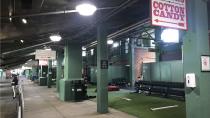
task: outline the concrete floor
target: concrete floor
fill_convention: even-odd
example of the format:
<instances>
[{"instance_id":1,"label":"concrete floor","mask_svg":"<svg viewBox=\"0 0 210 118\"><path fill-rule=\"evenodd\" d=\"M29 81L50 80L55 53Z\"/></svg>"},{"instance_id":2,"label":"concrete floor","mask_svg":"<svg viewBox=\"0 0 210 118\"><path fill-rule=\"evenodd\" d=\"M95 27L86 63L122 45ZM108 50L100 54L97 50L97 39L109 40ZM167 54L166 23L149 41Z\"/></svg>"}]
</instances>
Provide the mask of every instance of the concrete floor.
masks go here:
<instances>
[{"instance_id":1,"label":"concrete floor","mask_svg":"<svg viewBox=\"0 0 210 118\"><path fill-rule=\"evenodd\" d=\"M47 118L45 117L52 118L137 118L135 117L127 114L110 108L109 110L110 112L106 114L98 114L96 111L96 103L92 101L87 100L82 102L64 102L59 100L57 96L56 89L54 88L50 88L50 89L45 86L38 86L38 85L28 81L24 86L24 93L25 103L24 114L24 118Z\"/></svg>"},{"instance_id":2,"label":"concrete floor","mask_svg":"<svg viewBox=\"0 0 210 118\"><path fill-rule=\"evenodd\" d=\"M13 99L12 96L13 98L13 94L10 81L12 80L0 80L0 118L17 118L17 103L18 105L17 99Z\"/></svg>"}]
</instances>

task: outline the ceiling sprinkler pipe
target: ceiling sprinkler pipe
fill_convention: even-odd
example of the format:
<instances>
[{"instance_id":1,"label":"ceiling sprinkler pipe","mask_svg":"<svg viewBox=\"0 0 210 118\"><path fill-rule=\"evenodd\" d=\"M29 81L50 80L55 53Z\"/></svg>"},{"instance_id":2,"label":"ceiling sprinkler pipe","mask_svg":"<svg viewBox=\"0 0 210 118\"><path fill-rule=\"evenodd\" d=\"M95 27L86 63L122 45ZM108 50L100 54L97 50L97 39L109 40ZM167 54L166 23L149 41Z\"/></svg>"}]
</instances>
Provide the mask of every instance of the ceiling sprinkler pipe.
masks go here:
<instances>
[{"instance_id":1,"label":"ceiling sprinkler pipe","mask_svg":"<svg viewBox=\"0 0 210 118\"><path fill-rule=\"evenodd\" d=\"M17 52L29 49L41 46L47 44L53 43L54 42L51 41L47 42L35 45L23 48L15 50L2 53L2 55L6 55Z\"/></svg>"},{"instance_id":2,"label":"ceiling sprinkler pipe","mask_svg":"<svg viewBox=\"0 0 210 118\"><path fill-rule=\"evenodd\" d=\"M65 14L69 13L76 12L76 10L64 10L60 11L56 11L43 13L32 14L20 15L19 15L8 17L1 17L1 19L15 18L20 17L29 17L42 16L50 15L61 14Z\"/></svg>"}]
</instances>

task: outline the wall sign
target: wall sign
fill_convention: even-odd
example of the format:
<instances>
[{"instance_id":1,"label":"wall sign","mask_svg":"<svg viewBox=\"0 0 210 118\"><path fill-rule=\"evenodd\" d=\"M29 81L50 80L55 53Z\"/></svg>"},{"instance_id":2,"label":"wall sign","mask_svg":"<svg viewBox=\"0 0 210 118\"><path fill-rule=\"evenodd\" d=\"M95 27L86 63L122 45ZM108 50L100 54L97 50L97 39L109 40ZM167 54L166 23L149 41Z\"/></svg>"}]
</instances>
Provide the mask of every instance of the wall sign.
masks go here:
<instances>
[{"instance_id":1,"label":"wall sign","mask_svg":"<svg viewBox=\"0 0 210 118\"><path fill-rule=\"evenodd\" d=\"M108 60L101 60L101 69L108 69Z\"/></svg>"},{"instance_id":2,"label":"wall sign","mask_svg":"<svg viewBox=\"0 0 210 118\"><path fill-rule=\"evenodd\" d=\"M201 71L210 71L210 56L208 55L202 55L201 58Z\"/></svg>"},{"instance_id":3,"label":"wall sign","mask_svg":"<svg viewBox=\"0 0 210 118\"><path fill-rule=\"evenodd\" d=\"M187 30L187 22L186 5L186 0L151 0L151 15L152 25L159 26L167 27L172 28Z\"/></svg>"},{"instance_id":4,"label":"wall sign","mask_svg":"<svg viewBox=\"0 0 210 118\"><path fill-rule=\"evenodd\" d=\"M39 60L39 66L47 66L48 64L48 60Z\"/></svg>"},{"instance_id":5,"label":"wall sign","mask_svg":"<svg viewBox=\"0 0 210 118\"><path fill-rule=\"evenodd\" d=\"M44 60L45 60L52 59L50 60L56 59L56 51L48 50L36 50L35 55L35 59Z\"/></svg>"}]
</instances>

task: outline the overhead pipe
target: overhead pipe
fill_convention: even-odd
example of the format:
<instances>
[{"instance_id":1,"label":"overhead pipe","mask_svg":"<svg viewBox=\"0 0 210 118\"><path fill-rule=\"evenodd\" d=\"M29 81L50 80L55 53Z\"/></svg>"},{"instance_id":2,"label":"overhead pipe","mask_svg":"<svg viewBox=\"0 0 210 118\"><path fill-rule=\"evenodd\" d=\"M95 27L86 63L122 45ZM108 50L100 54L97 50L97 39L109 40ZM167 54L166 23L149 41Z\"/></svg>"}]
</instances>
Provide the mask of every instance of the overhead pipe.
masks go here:
<instances>
[{"instance_id":1,"label":"overhead pipe","mask_svg":"<svg viewBox=\"0 0 210 118\"><path fill-rule=\"evenodd\" d=\"M99 19L91 26L87 28L81 32L73 36L72 39L78 38L80 36L86 33L95 26L98 22L99 20L99 23L103 22L107 20L116 14L128 7L137 2L139 0L127 0L118 7L115 8L117 9L112 10L109 14ZM58 11L43 13L32 14L24 15L20 15L12 16L12 18L19 17L27 17L40 16L49 15L60 14L64 14L74 12L76 12L76 10L61 10L63 11ZM9 18L7 17L1 17L1 19L4 18ZM6 52L5 54L7 54Z\"/></svg>"},{"instance_id":2,"label":"overhead pipe","mask_svg":"<svg viewBox=\"0 0 210 118\"><path fill-rule=\"evenodd\" d=\"M14 18L23 17L30 17L41 16L52 15L61 14L74 13L78 11L75 10L63 10L59 11L55 11L42 13L27 14L23 15L15 15L7 17L0 17L2 19ZM108 8L99 8L98 10L110 9L119 8L117 7L112 7ZM42 4L44 3L42 3L40 7L42 7ZM127 0L129 1L131 0Z\"/></svg>"},{"instance_id":3,"label":"overhead pipe","mask_svg":"<svg viewBox=\"0 0 210 118\"><path fill-rule=\"evenodd\" d=\"M4 63L0 63L1 67L3 65L8 65L19 61L23 59L29 59L33 57L35 55L28 55L23 58L23 56L21 59L21 57L9 59Z\"/></svg>"},{"instance_id":4,"label":"overhead pipe","mask_svg":"<svg viewBox=\"0 0 210 118\"><path fill-rule=\"evenodd\" d=\"M109 14L102 17L100 19L96 19L98 20L92 25L82 31L77 34L73 36L72 35L72 39L75 39L81 36L82 35L86 34L86 33L99 23L103 23L105 21L109 19L113 16L120 12L126 8L132 5L138 1L139 0L128 0L126 1L120 5L120 6L108 13Z\"/></svg>"},{"instance_id":5,"label":"overhead pipe","mask_svg":"<svg viewBox=\"0 0 210 118\"><path fill-rule=\"evenodd\" d=\"M146 24L149 24L150 23L150 19L148 18L146 19L145 19L132 25L122 29L113 33L108 35L107 38L108 39L112 39L123 34L133 30Z\"/></svg>"},{"instance_id":6,"label":"overhead pipe","mask_svg":"<svg viewBox=\"0 0 210 118\"><path fill-rule=\"evenodd\" d=\"M1 66L1 68L5 69L9 69L19 67L19 66L24 64L27 60L28 59L23 59L25 60L22 60L18 62L12 63L8 65Z\"/></svg>"},{"instance_id":7,"label":"overhead pipe","mask_svg":"<svg viewBox=\"0 0 210 118\"><path fill-rule=\"evenodd\" d=\"M145 19L130 26L124 28L120 30L108 35L107 38L107 40L112 39L119 36L129 32L130 31L131 31L146 24L149 24L150 23L150 19L148 18L149 19ZM86 48L91 47L95 45L97 45L97 41L95 41L87 45L85 45Z\"/></svg>"},{"instance_id":8,"label":"overhead pipe","mask_svg":"<svg viewBox=\"0 0 210 118\"><path fill-rule=\"evenodd\" d=\"M107 20L116 14L128 7L137 2L139 0L127 0L118 7L110 12L109 14L103 17L98 20L99 22L103 22ZM40 16L49 15L60 14L64 14L69 13L76 12L76 10L63 10L61 11L50 12L44 13L31 14L25 15L20 15L12 16L12 18L19 17L27 17ZM94 27L98 22L97 22L90 27L84 30L82 30L84 31L72 37L75 38L76 38L84 34ZM23 50L30 48L37 47L37 45L33 45L35 46L32 46L16 50L3 53L3 55L5 55L15 52ZM7 17L0 17L3 18L9 18ZM37 44L40 45L44 45L42 44Z\"/></svg>"},{"instance_id":9,"label":"overhead pipe","mask_svg":"<svg viewBox=\"0 0 210 118\"><path fill-rule=\"evenodd\" d=\"M51 12L41 13L30 14L20 15L16 15L8 17L1 17L1 19L15 18L22 17L29 17L42 16L50 15L63 14L69 13L76 12L76 10L63 10L61 11L55 11Z\"/></svg>"},{"instance_id":10,"label":"overhead pipe","mask_svg":"<svg viewBox=\"0 0 210 118\"><path fill-rule=\"evenodd\" d=\"M128 0L123 3L117 8L113 10L107 15L101 18L100 17L99 23L103 22L109 19L113 16L120 12L126 8L132 5L138 1L139 0Z\"/></svg>"},{"instance_id":11,"label":"overhead pipe","mask_svg":"<svg viewBox=\"0 0 210 118\"><path fill-rule=\"evenodd\" d=\"M97 41L93 41L95 42L91 42L90 44L83 46L86 48L93 47L91 46L97 45Z\"/></svg>"},{"instance_id":12,"label":"overhead pipe","mask_svg":"<svg viewBox=\"0 0 210 118\"><path fill-rule=\"evenodd\" d=\"M76 10L60 10L62 11L57 11L42 13L29 14L21 15L17 15L6 17L1 17L1 19L6 18L8 19L9 18L25 17L43 16L48 15L63 14L77 12ZM127 4L132 1L132 3L134 3L139 0L128 0L122 4L118 7L111 7L107 9L109 9L118 8L116 9L111 12L110 13L108 16L104 17L103 19L105 18L105 20L110 18L112 16L121 11L121 9L127 8L126 7L131 5L132 4ZM97 10L102 10L107 8L100 8ZM44 1L45 0L43 0L41 4L41 7L42 5Z\"/></svg>"},{"instance_id":13,"label":"overhead pipe","mask_svg":"<svg viewBox=\"0 0 210 118\"><path fill-rule=\"evenodd\" d=\"M35 54L34 50L30 50L25 52L24 50L24 53L18 53L10 55L4 56L4 60L7 61L8 61L8 59L12 58L16 58L30 56L35 55Z\"/></svg>"},{"instance_id":14,"label":"overhead pipe","mask_svg":"<svg viewBox=\"0 0 210 118\"><path fill-rule=\"evenodd\" d=\"M48 41L50 42L47 42L35 45L23 48L19 49L6 52L2 53L3 56L6 55L17 52L29 49L37 47L48 44L53 43L53 41Z\"/></svg>"}]
</instances>

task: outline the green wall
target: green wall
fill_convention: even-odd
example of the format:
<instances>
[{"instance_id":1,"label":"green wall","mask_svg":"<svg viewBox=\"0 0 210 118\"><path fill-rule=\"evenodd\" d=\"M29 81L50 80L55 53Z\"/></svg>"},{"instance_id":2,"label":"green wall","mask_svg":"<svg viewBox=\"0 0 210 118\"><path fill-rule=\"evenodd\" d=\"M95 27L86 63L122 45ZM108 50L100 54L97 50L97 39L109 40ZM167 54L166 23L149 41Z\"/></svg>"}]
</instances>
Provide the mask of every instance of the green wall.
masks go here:
<instances>
[{"instance_id":1,"label":"green wall","mask_svg":"<svg viewBox=\"0 0 210 118\"><path fill-rule=\"evenodd\" d=\"M108 82L111 82L113 78L114 79L118 79L123 78L127 80L129 79L128 77L128 73L130 73L126 71L126 67L124 66L109 66L108 73ZM94 82L95 84L96 80L96 76L97 70L95 66L93 66L90 68L90 72L91 82Z\"/></svg>"},{"instance_id":2,"label":"green wall","mask_svg":"<svg viewBox=\"0 0 210 118\"><path fill-rule=\"evenodd\" d=\"M143 72L144 80L153 81L159 81L176 82L184 82L183 71L183 65L182 61L166 61L168 62L164 62L148 63L143 65Z\"/></svg>"}]
</instances>

